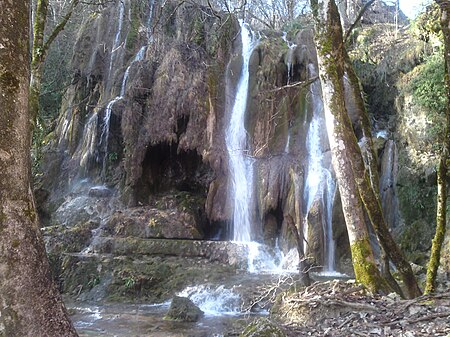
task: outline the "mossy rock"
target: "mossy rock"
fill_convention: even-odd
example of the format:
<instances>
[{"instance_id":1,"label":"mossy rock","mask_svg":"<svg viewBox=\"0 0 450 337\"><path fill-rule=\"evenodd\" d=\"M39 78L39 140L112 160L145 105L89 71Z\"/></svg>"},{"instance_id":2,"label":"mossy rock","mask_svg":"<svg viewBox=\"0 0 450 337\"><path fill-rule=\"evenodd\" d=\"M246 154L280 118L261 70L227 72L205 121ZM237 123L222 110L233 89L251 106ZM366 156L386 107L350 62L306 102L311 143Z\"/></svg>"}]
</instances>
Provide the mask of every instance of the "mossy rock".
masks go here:
<instances>
[{"instance_id":1,"label":"mossy rock","mask_svg":"<svg viewBox=\"0 0 450 337\"><path fill-rule=\"evenodd\" d=\"M259 318L250 324L240 335L240 337L284 337L287 335L274 323L266 318Z\"/></svg>"},{"instance_id":2,"label":"mossy rock","mask_svg":"<svg viewBox=\"0 0 450 337\"><path fill-rule=\"evenodd\" d=\"M189 298L183 297L175 296L172 300L170 308L165 317L165 319L181 321L188 322L197 322L203 315L203 311L201 311L199 307L194 304Z\"/></svg>"}]
</instances>

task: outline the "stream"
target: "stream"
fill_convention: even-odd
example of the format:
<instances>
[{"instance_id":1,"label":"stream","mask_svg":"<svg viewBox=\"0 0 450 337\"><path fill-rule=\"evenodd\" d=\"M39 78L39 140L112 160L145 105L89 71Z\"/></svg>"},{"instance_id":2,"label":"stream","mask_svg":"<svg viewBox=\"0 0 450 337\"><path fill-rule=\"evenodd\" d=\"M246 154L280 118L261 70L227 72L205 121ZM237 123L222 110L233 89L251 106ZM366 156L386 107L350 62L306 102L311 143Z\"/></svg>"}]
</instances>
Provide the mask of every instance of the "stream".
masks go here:
<instances>
[{"instance_id":1,"label":"stream","mask_svg":"<svg viewBox=\"0 0 450 337\"><path fill-rule=\"evenodd\" d=\"M128 336L126 337L137 336L168 337L188 336L197 337L222 336L233 325L234 321L241 319L248 320L253 316L245 316L241 314L217 316L207 314L197 322L181 322L168 320L164 320L164 316L169 308L169 301L162 304L136 304L110 303L92 304L86 303L66 302L70 312L76 312L71 317L80 337L89 336Z\"/></svg>"},{"instance_id":2,"label":"stream","mask_svg":"<svg viewBox=\"0 0 450 337\"><path fill-rule=\"evenodd\" d=\"M188 287L176 295L190 298L204 313L203 317L197 322L183 322L163 319L170 306L170 301L158 304L142 303L138 304L134 303L86 302L67 299L65 301L73 322L80 336L115 336L120 337L125 336L178 337L178 336L213 337L226 336L230 331L240 333L254 318L268 315L268 310L261 308L254 313L244 309L259 295L258 290L265 285L273 284L283 278L288 278L295 282L295 275L287 274L256 274L244 273L232 276L223 284L209 284Z\"/></svg>"}]
</instances>

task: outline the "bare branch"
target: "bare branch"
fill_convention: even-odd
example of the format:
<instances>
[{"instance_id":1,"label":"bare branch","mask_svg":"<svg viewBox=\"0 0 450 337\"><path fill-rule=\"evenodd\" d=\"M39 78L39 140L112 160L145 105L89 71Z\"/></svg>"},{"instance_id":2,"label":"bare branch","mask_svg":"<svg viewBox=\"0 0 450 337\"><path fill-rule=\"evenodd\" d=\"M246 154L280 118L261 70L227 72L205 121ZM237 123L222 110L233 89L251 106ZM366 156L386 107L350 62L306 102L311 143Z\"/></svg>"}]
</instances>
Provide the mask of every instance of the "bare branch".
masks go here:
<instances>
[{"instance_id":1,"label":"bare branch","mask_svg":"<svg viewBox=\"0 0 450 337\"><path fill-rule=\"evenodd\" d=\"M353 23L349 28L346 33L344 37L344 44L347 41L351 33L355 27L359 22L364 14L375 1L376 0L370 0L370 1L366 3L359 13L357 17Z\"/></svg>"},{"instance_id":2,"label":"bare branch","mask_svg":"<svg viewBox=\"0 0 450 337\"><path fill-rule=\"evenodd\" d=\"M289 89L295 87L303 88L308 86L315 82L315 81L320 77L316 76L305 81L301 81L290 84L284 86L278 87L274 89L263 91L260 92L259 95L268 93L277 92L285 89Z\"/></svg>"}]
</instances>

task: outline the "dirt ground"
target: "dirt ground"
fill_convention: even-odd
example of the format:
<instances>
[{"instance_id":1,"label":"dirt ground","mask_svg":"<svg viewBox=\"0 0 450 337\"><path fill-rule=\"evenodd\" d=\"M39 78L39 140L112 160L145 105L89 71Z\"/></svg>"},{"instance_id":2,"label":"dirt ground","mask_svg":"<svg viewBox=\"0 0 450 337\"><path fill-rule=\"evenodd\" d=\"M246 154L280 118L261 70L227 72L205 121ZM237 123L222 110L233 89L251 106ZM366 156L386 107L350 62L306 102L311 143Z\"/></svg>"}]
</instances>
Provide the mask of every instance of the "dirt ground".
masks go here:
<instances>
[{"instance_id":1,"label":"dirt ground","mask_svg":"<svg viewBox=\"0 0 450 337\"><path fill-rule=\"evenodd\" d=\"M280 327L284 330L287 336L331 336L335 337L366 336L382 336L405 337L424 336L431 337L450 337L450 290L431 295L427 295L411 300L403 300L396 294L381 296L369 294L364 288L355 284L351 281L330 281L326 282L317 282L299 291L283 293L273 308L274 317L283 323Z\"/></svg>"}]
</instances>

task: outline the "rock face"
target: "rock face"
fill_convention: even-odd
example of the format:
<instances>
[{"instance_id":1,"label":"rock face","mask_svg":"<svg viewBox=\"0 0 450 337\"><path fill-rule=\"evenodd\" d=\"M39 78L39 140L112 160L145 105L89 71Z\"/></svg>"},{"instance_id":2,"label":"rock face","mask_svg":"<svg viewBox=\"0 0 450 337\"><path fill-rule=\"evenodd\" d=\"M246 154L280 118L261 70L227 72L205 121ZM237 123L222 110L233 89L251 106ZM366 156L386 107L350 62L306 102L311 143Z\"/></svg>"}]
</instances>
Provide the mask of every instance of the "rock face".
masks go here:
<instances>
[{"instance_id":1,"label":"rock face","mask_svg":"<svg viewBox=\"0 0 450 337\"><path fill-rule=\"evenodd\" d=\"M166 315L166 319L189 322L196 322L202 317L203 313L189 298L183 297L175 296L172 300L169 310Z\"/></svg>"},{"instance_id":2,"label":"rock face","mask_svg":"<svg viewBox=\"0 0 450 337\"><path fill-rule=\"evenodd\" d=\"M94 214L98 219L100 236L125 238L228 239L233 211L229 189L230 175L224 132L229 122L233 97L239 77L242 60L238 21L231 15L211 12L211 8L185 3L180 6L170 0L163 6L156 0L151 7L142 1L118 1L107 6L97 15L86 19L77 37L72 61L73 77L62 106L60 118L47 146L40 204L48 225L85 222ZM293 238L283 219L289 215L302 231L309 211L305 196L311 194L315 215L308 217L311 251L318 265L325 265L324 219L326 214L321 185L315 195L308 191L307 174L312 156L307 145L311 122L320 111L320 89L313 91L310 86L301 87L285 85L308 80L315 76L316 60L312 30L305 29L284 34L280 32L267 32L254 50L249 63L249 95L245 124L254 170L254 197L252 211L255 228L252 239L274 246L278 242L285 251L293 247ZM317 131L317 147L323 169L333 174L327 155L328 146L324 126ZM122 201L106 212L75 206L96 199L95 206L112 199ZM332 225L336 230L335 240L345 241L346 232L342 221ZM86 195L76 194L75 187L83 182L91 187ZM78 210L75 220L69 217Z\"/></svg>"}]
</instances>

